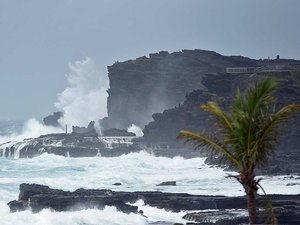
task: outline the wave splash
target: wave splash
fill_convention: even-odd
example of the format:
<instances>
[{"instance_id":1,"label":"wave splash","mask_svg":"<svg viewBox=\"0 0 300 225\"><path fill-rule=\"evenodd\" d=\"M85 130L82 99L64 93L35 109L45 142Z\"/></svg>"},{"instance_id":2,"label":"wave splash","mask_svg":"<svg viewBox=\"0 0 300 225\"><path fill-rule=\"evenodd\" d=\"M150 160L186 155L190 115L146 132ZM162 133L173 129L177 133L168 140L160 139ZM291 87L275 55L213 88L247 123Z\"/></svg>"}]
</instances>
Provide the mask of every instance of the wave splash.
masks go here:
<instances>
[{"instance_id":1,"label":"wave splash","mask_svg":"<svg viewBox=\"0 0 300 225\"><path fill-rule=\"evenodd\" d=\"M160 157L156 157L146 152L139 152L112 158L99 157L87 158L68 158L61 156L45 154L29 159L22 158L17 160L6 158L0 158L0 216L6 219L0 223L5 225L10 224L38 224L55 225L66 224L66 217L69 224L80 225L84 224L88 225L103 224L107 225L114 224L147 224L164 219L173 222L180 222L181 212L177 214L168 212L145 205L141 201L134 204L140 208L148 218L133 214L128 215L118 212L113 208L106 208L103 210L85 210L78 212L52 212L48 210L44 210L36 215L29 212L24 212L9 214L7 204L7 202L18 198L18 188L20 183L37 183L50 186L54 188L73 191L81 187L91 189L110 189L116 191L148 191L181 192L193 194L208 195L225 195L230 196L245 195L239 183L225 177L229 174L221 168L212 167L204 163L205 158L198 158L186 159L179 157L172 158ZM293 186L286 185L290 183L300 184L299 176L294 176L283 176L263 177L262 184L267 192L271 194L296 194L300 191ZM177 186L157 186L160 182L172 180L177 182ZM118 182L123 185L118 186L112 185Z\"/></svg>"},{"instance_id":2,"label":"wave splash","mask_svg":"<svg viewBox=\"0 0 300 225\"><path fill-rule=\"evenodd\" d=\"M97 121L107 115L106 103L107 101L108 78L101 73L92 59L87 57L83 60L72 63L69 63L69 68L70 72L66 76L68 85L65 90L58 94L58 98L55 104L58 110L62 111L64 113L64 117L60 121L63 128L65 125L76 126L87 126L90 121L96 121L96 129L99 134L101 134L101 127ZM35 118L31 118L25 122L21 131L22 132L15 132L11 133L3 135L0 134L0 144L13 141L21 141L28 138L33 138L52 133L61 133L66 132L61 128L46 126Z\"/></svg>"},{"instance_id":3,"label":"wave splash","mask_svg":"<svg viewBox=\"0 0 300 225\"><path fill-rule=\"evenodd\" d=\"M146 218L138 214L126 214L118 211L113 207L105 207L103 210L91 209L73 212L54 212L50 210L44 210L39 213L33 213L29 211L19 212L15 213L11 213L6 209L0 209L0 213L3 219L1 222L2 225L12 225L10 224L27 225L29 224L34 225L83 225L114 225L118 224L127 225L146 225Z\"/></svg>"},{"instance_id":4,"label":"wave splash","mask_svg":"<svg viewBox=\"0 0 300 225\"><path fill-rule=\"evenodd\" d=\"M51 133L60 133L64 132L62 128L49 126L46 126L33 117L25 122L21 131L22 132L18 132L7 135L0 135L0 144L2 143L16 141L21 141L27 138L33 138L38 137L41 135L43 135Z\"/></svg>"},{"instance_id":5,"label":"wave splash","mask_svg":"<svg viewBox=\"0 0 300 225\"><path fill-rule=\"evenodd\" d=\"M66 89L58 95L58 99L55 105L58 109L64 113L64 117L60 121L61 125L80 126L87 126L90 121L96 121L106 116L107 116L107 103L106 105L108 95L106 91L108 88L108 78L101 73L92 59L88 57L81 61L76 61L73 63L69 63L69 67L70 73L66 76L67 78L68 85Z\"/></svg>"}]
</instances>

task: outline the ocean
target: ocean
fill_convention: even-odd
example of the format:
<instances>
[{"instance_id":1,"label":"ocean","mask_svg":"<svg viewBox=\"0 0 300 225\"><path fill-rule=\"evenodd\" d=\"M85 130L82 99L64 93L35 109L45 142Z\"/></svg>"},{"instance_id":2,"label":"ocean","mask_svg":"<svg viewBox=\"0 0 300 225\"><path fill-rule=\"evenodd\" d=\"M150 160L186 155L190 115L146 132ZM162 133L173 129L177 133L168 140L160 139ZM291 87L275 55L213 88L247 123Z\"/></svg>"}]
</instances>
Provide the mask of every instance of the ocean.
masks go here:
<instances>
[{"instance_id":1,"label":"ocean","mask_svg":"<svg viewBox=\"0 0 300 225\"><path fill-rule=\"evenodd\" d=\"M24 120L0 120L0 135L3 136L4 136L16 133L20 133L22 129L25 122Z\"/></svg>"},{"instance_id":2,"label":"ocean","mask_svg":"<svg viewBox=\"0 0 300 225\"><path fill-rule=\"evenodd\" d=\"M29 211L10 213L7 204L10 201L18 198L20 183L36 183L46 185L54 188L73 191L79 188L108 189L116 191L148 191L181 192L193 194L237 196L244 195L242 188L233 178L226 178L227 174L233 174L218 167L206 165L203 158L186 159L179 157L172 158L156 157L144 151L138 153L134 153L112 158L99 157L85 158L70 158L48 154L44 154L31 159L23 159L0 158L0 207L1 225L23 225L27 224L36 225L113 225L121 224L132 225L154 224L160 221L167 221L171 224L178 222L186 222L182 218L186 212L174 213L144 205L142 201L135 203L142 210L147 217L136 214L126 214L119 212L113 207L107 207L102 210L91 209L74 212L54 212L50 210L44 210L39 213L33 213ZM294 175L264 177L261 183L268 194L299 194L298 185L287 185L291 183L300 185L300 176ZM19 122L14 123L10 122L5 124L1 122L1 133L12 134L20 132ZM177 181L177 186L155 186L163 181ZM114 186L118 181L122 186Z\"/></svg>"}]
</instances>

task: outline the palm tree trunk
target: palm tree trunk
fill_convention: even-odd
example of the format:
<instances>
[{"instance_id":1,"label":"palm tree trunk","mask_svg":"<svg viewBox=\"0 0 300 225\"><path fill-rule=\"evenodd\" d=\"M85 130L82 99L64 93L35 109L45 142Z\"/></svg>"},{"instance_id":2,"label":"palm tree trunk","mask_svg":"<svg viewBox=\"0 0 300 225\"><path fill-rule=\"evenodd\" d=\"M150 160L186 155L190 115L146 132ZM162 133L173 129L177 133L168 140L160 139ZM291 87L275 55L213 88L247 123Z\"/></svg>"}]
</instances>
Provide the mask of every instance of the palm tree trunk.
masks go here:
<instances>
[{"instance_id":1,"label":"palm tree trunk","mask_svg":"<svg viewBox=\"0 0 300 225\"><path fill-rule=\"evenodd\" d=\"M249 223L252 224L256 224L257 222L257 216L255 200L257 190L256 190L253 188L249 187L247 195L248 199L248 207L249 219Z\"/></svg>"},{"instance_id":2,"label":"palm tree trunk","mask_svg":"<svg viewBox=\"0 0 300 225\"><path fill-rule=\"evenodd\" d=\"M243 186L246 194L247 196L248 206L249 220L249 224L252 225L257 223L257 216L255 200L257 192L258 189L256 179L255 181L255 176L253 173L245 172L243 173L241 173L240 177L238 180Z\"/></svg>"}]
</instances>

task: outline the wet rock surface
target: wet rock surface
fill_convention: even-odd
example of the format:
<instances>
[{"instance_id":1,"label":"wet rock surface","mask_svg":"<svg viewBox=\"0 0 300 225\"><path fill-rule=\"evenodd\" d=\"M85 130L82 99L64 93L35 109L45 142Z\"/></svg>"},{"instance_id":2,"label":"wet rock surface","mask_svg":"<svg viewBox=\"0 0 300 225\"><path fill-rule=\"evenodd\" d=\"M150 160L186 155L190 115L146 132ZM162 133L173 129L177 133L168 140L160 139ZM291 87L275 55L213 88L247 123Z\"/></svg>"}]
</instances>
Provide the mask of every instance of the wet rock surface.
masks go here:
<instances>
[{"instance_id":1,"label":"wet rock surface","mask_svg":"<svg viewBox=\"0 0 300 225\"><path fill-rule=\"evenodd\" d=\"M157 184L157 186L176 186L176 181L166 181L164 182L159 183L161 184Z\"/></svg>"},{"instance_id":2,"label":"wet rock surface","mask_svg":"<svg viewBox=\"0 0 300 225\"><path fill-rule=\"evenodd\" d=\"M177 212L183 210L209 210L207 211L188 213L184 216L185 219L196 222L193 224L229 224L233 225L247 222L247 214L245 210L246 205L246 197L240 197L212 196L197 195L193 195L182 193L166 193L154 191L152 192L116 192L111 190L79 189L73 192L52 189L47 186L35 184L20 184L20 192L18 200L8 202L11 212L22 211L30 208L34 212L38 212L43 209L50 208L57 211L80 210L90 208L97 208L101 209L107 206L114 206L119 210L126 213L138 213L138 208L127 203L133 203L142 198L145 204L170 211ZM300 195L270 195L278 218L279 224L295 225L299 222L300 208ZM264 196L258 196L257 203L259 207L264 207Z\"/></svg>"},{"instance_id":3,"label":"wet rock surface","mask_svg":"<svg viewBox=\"0 0 300 225\"><path fill-rule=\"evenodd\" d=\"M110 157L114 157L129 153L141 151L142 150L141 146L138 142L133 140L135 137L116 137L112 138L106 137L98 137L97 135L79 134L74 133L70 134L65 134L54 134L44 135L37 138L22 140L24 141L0 144L0 155L3 156L15 158L31 158L46 153L59 155L67 157L92 157L97 156Z\"/></svg>"},{"instance_id":4,"label":"wet rock surface","mask_svg":"<svg viewBox=\"0 0 300 225\"><path fill-rule=\"evenodd\" d=\"M145 140L156 144L161 143L170 146L170 149L181 148L192 148L192 145L185 145L181 142L177 141L176 138L181 130L188 130L198 132L205 130L213 133L215 129L213 119L210 115L199 108L200 105L210 101L214 101L218 103L223 110L230 111L232 103L238 87L242 90L249 88L249 84L253 84L263 78L267 75L272 76L278 79L280 84L278 90L275 94L278 99L277 108L282 107L284 105L294 103L300 103L300 87L299 83L290 78L290 72L274 72L270 74L219 74L203 76L202 82L207 89L205 90L195 90L188 94L184 102L176 107L166 110L161 113L153 114L153 121L146 125L143 131ZM284 125L280 129L278 144L275 145L275 154L270 156L270 162L268 166L256 172L258 174L268 174L272 175L279 174L300 174L300 168L297 163L300 161L300 114L298 113ZM207 157L206 163L214 165L226 165L222 157L208 154L202 154Z\"/></svg>"},{"instance_id":5,"label":"wet rock surface","mask_svg":"<svg viewBox=\"0 0 300 225\"><path fill-rule=\"evenodd\" d=\"M0 156L12 157L16 158L37 156L45 152L64 156L77 157L106 156L110 157L145 150L152 153L156 156L163 156L170 157L181 156L188 158L203 156L207 156L206 164L229 166L218 156L205 154L192 150L192 146L186 145L175 140L179 132L184 129L194 131L213 130L212 121L208 114L199 109L199 105L211 101L216 101L224 110L229 110L237 88L245 90L249 87L249 83L254 83L267 75L276 77L280 82L280 88L276 94L278 101L277 108L290 103L300 102L300 83L299 60L280 59L272 60L256 60L240 56L224 56L212 51L198 50L184 50L180 52L169 53L163 51L149 56L123 62L117 62L108 68L110 83L108 102L108 117L102 119L101 124L104 130L104 136L121 136L129 138L135 134L125 131L132 124L142 126L148 123L143 130L144 138L131 139L111 139L99 138L92 123L86 128L80 126L74 134L53 134L15 143L0 144ZM282 128L281 136L274 156L270 156L270 162L267 168L258 170L257 174L277 175L282 174L300 174L300 169L298 165L300 158L300 114ZM267 64L276 68L279 64L284 70L280 72L276 71L266 72L259 71L251 74L234 74L226 73L226 67L268 67ZM55 113L46 120L51 124L56 124L62 113ZM298 65L298 70L292 71L287 70L283 65Z\"/></svg>"},{"instance_id":6,"label":"wet rock surface","mask_svg":"<svg viewBox=\"0 0 300 225\"><path fill-rule=\"evenodd\" d=\"M110 129L104 130L103 132L103 136L114 137L120 136L123 137L128 137L126 136L130 137L137 136L134 133L126 131L127 130L121 129L112 128Z\"/></svg>"},{"instance_id":7,"label":"wet rock surface","mask_svg":"<svg viewBox=\"0 0 300 225\"><path fill-rule=\"evenodd\" d=\"M183 50L179 52L170 53L163 51L149 55L149 57L140 57L134 60L128 60L124 62L117 62L108 67L108 74L110 82L109 95L107 104L108 110L108 118L103 125L105 129L113 127L125 129L132 124L142 127L150 121L153 114L175 106L183 102L186 94L196 89L206 89L201 82L204 75L208 74L225 73L226 67L241 66L255 66L262 62L240 56L236 57L224 56L212 51L210 51L195 49L197 50Z\"/></svg>"},{"instance_id":8,"label":"wet rock surface","mask_svg":"<svg viewBox=\"0 0 300 225\"><path fill-rule=\"evenodd\" d=\"M61 119L63 116L63 112L55 112L51 115L47 116L44 118L43 117L43 122L46 126L61 127L60 123L58 122L60 118Z\"/></svg>"},{"instance_id":9,"label":"wet rock surface","mask_svg":"<svg viewBox=\"0 0 300 225\"><path fill-rule=\"evenodd\" d=\"M152 120L152 114L175 107L184 102L186 94L196 90L207 91L209 88L209 93L220 93L219 97L226 95L229 91L239 83L230 79L230 74L226 73L228 67L246 67L255 68L260 67L256 72L262 74L268 74L263 71L272 71L268 73L271 74L279 68L286 71L290 69L290 65L300 65L300 60L284 59L273 59L258 60L240 56L225 56L213 51L196 49L194 50L184 50L177 52L170 53L163 51L134 59L121 62L115 62L112 66L108 66L108 75L110 83L110 87L108 91L108 100L107 104L108 116L102 123L104 129L113 128L127 129L132 124L142 127ZM207 75L212 77L207 84L204 79ZM215 80L214 75L222 75L221 79ZM248 74L242 74L248 76L253 75L253 70ZM249 85L245 79L246 86L241 87L241 90ZM287 74L286 78L290 79L292 74ZM240 74L232 74L235 76Z\"/></svg>"}]
</instances>

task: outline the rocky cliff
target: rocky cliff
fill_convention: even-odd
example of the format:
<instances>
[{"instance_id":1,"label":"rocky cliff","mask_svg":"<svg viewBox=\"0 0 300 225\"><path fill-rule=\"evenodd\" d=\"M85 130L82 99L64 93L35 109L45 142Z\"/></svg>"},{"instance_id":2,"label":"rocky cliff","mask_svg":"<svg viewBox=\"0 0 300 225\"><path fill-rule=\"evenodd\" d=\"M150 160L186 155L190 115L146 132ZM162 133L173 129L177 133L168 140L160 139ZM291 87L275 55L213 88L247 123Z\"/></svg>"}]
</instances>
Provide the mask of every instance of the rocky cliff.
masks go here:
<instances>
[{"instance_id":1,"label":"rocky cliff","mask_svg":"<svg viewBox=\"0 0 300 225\"><path fill-rule=\"evenodd\" d=\"M163 52L124 62L117 62L108 68L110 83L108 102L108 117L101 121L104 136L132 136L133 134L124 130L132 124L144 127L144 139L133 143L129 146L119 141L114 145L115 152L106 144L115 139L104 139L98 138L92 123L86 128L79 128L72 134L45 135L38 138L15 143L5 143L0 146L0 156L21 157L32 157L45 152L74 157L99 155L106 156L114 156L144 149L158 155L172 157L179 155L186 157L194 157L199 156L199 152L187 150L188 146L176 141L176 137L181 129L196 131L212 129L212 123L207 114L199 110L199 105L211 100L217 101L222 108L229 110L238 86L243 91L247 89L249 85L261 79L265 76L275 76L280 82L280 88L277 93L278 101L278 107L289 103L300 102L300 61L284 59L266 60L256 60L238 56L223 56L215 52L200 50L184 50L180 52L171 53ZM268 172L275 174L300 173L298 164L300 157L299 151L300 141L300 115L297 116L287 126L283 127L283 131L278 149L278 154L271 164L272 168ZM60 115L59 113L51 116L45 121L57 121ZM219 163L215 157L210 157L208 162Z\"/></svg>"},{"instance_id":2,"label":"rocky cliff","mask_svg":"<svg viewBox=\"0 0 300 225\"><path fill-rule=\"evenodd\" d=\"M163 51L156 54L152 54L148 57L141 57L136 59L123 62L117 62L108 68L110 84L109 94L107 106L108 112L108 118L104 120L102 125L106 128L114 127L123 129L133 124L142 127L152 120L152 114L156 113L175 106L183 102L186 94L196 89L205 89L202 83L203 76L207 74L213 74L224 73L227 67L245 66L250 67L257 66L263 62L247 58L237 56L226 57L212 51L196 50L183 50L179 52L170 53Z\"/></svg>"},{"instance_id":3,"label":"rocky cliff","mask_svg":"<svg viewBox=\"0 0 300 225\"><path fill-rule=\"evenodd\" d=\"M173 108L166 110L162 113L153 114L153 121L144 127L144 138L150 142L158 143L159 142L167 143L174 147L181 144L176 141L176 137L181 129L195 131L210 130L214 129L213 123L208 113L201 110L200 105L209 101L215 101L225 110L229 111L238 86L243 91L247 89L251 83L254 83L266 76L272 76L279 80L280 86L278 90L275 94L278 99L277 107L291 103L300 103L300 86L298 80L300 77L299 73L281 72L273 72L269 73L241 74L229 74L207 75L203 77L202 83L206 90L196 90L187 95L184 103ZM277 147L276 157L271 162L269 168L265 171L273 174L280 173L299 173L300 171L297 165L300 159L299 151L300 149L300 116L299 114L290 120L288 124L282 127L282 131L279 138L279 144ZM215 163L219 163L215 157L210 157L207 162Z\"/></svg>"},{"instance_id":4,"label":"rocky cliff","mask_svg":"<svg viewBox=\"0 0 300 225\"><path fill-rule=\"evenodd\" d=\"M149 57L144 56L136 59L123 62L117 62L108 67L108 74L110 83L109 94L107 105L108 113L108 118L102 120L102 125L105 129L112 128L118 128L125 129L134 124L142 128L152 120L152 114L162 112L166 109L172 108L183 102L187 93L197 89L204 90L207 88L202 82L203 77L206 75L224 74L228 68L235 67L248 67L250 71L254 71L256 67L259 70L289 70L291 65L296 64L300 65L300 61L277 58L273 60L268 59L264 60L256 60L240 56L224 56L213 51L199 50L183 50L179 52L169 53L164 51L154 54L150 54ZM214 88L224 90L222 84Z\"/></svg>"},{"instance_id":5,"label":"rocky cliff","mask_svg":"<svg viewBox=\"0 0 300 225\"><path fill-rule=\"evenodd\" d=\"M54 112L53 114L48 116L44 118L43 117L43 122L46 126L50 126L59 127L62 125L59 122L59 118L60 120L63 116L63 112Z\"/></svg>"}]
</instances>

